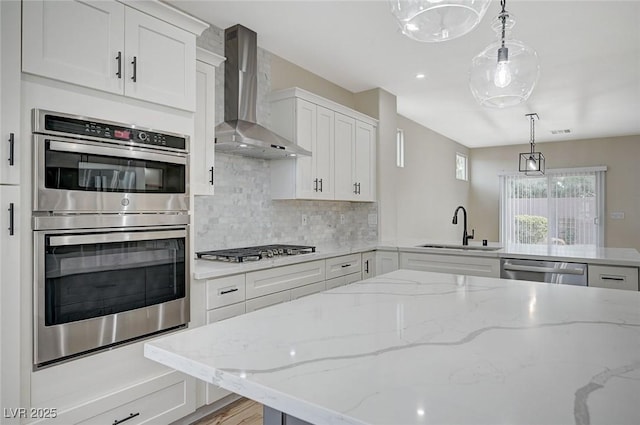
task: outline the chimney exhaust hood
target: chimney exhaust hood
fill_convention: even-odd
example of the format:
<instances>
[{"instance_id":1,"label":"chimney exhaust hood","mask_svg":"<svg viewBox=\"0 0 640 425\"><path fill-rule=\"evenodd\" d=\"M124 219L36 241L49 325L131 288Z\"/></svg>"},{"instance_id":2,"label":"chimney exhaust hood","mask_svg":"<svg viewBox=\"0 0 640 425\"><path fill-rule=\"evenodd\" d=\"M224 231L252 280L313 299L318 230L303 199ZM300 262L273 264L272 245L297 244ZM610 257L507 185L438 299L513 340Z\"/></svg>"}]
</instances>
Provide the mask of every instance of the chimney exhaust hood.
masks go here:
<instances>
[{"instance_id":1,"label":"chimney exhaust hood","mask_svg":"<svg viewBox=\"0 0 640 425\"><path fill-rule=\"evenodd\" d=\"M257 34L253 31L240 25L235 25L225 30L225 121L215 128L216 137L215 146L216 152L266 159L282 159L300 156L308 156L312 153L258 124L256 120L257 88Z\"/></svg>"}]
</instances>

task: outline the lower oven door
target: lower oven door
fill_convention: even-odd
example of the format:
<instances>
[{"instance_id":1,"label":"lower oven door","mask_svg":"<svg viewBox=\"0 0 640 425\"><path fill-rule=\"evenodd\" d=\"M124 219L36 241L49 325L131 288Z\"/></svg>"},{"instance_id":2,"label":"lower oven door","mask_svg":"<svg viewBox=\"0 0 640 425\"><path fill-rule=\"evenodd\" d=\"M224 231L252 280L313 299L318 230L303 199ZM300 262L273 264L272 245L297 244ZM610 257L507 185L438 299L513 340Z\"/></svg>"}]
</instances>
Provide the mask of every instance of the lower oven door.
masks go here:
<instances>
[{"instance_id":1,"label":"lower oven door","mask_svg":"<svg viewBox=\"0 0 640 425\"><path fill-rule=\"evenodd\" d=\"M79 355L186 325L189 320L188 263L186 254L188 247L188 226L163 226L157 227L35 231L34 328L34 366L38 367Z\"/></svg>"}]
</instances>

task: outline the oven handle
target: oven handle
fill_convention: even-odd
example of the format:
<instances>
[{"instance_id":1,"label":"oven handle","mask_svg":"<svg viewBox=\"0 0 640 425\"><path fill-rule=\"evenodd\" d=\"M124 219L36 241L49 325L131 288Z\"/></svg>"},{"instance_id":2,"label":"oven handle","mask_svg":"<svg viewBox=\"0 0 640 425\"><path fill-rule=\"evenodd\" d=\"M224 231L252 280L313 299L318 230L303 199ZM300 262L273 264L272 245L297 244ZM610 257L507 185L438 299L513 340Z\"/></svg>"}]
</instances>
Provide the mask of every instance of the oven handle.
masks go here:
<instances>
[{"instance_id":1,"label":"oven handle","mask_svg":"<svg viewBox=\"0 0 640 425\"><path fill-rule=\"evenodd\" d=\"M126 148L125 149L102 146L96 146L80 143L76 141L70 142L49 139L49 149L55 151L110 156L125 157L131 159L145 160L183 165L186 165L187 161L185 157L133 150Z\"/></svg>"},{"instance_id":2,"label":"oven handle","mask_svg":"<svg viewBox=\"0 0 640 425\"><path fill-rule=\"evenodd\" d=\"M186 237L186 230L174 230L172 231L131 232L123 232L107 233L80 235L65 235L53 236L49 238L49 246L60 246L77 245L97 243L126 242L131 241L139 241L160 239L177 238Z\"/></svg>"}]
</instances>

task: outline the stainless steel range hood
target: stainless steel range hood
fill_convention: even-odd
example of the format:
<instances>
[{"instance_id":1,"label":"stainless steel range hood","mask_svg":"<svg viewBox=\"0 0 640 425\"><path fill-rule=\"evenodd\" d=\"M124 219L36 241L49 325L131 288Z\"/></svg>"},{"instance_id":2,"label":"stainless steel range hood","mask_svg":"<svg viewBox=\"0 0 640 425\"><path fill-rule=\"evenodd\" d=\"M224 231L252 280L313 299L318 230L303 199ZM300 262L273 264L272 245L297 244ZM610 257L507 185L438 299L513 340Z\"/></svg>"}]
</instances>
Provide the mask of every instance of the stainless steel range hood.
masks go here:
<instances>
[{"instance_id":1,"label":"stainless steel range hood","mask_svg":"<svg viewBox=\"0 0 640 425\"><path fill-rule=\"evenodd\" d=\"M215 128L216 137L215 144L216 151L225 153L267 159L278 159L289 158L303 155L308 156L312 153L260 125L256 121L257 87L257 34L253 31L240 25L236 25L225 30L225 121Z\"/></svg>"}]
</instances>

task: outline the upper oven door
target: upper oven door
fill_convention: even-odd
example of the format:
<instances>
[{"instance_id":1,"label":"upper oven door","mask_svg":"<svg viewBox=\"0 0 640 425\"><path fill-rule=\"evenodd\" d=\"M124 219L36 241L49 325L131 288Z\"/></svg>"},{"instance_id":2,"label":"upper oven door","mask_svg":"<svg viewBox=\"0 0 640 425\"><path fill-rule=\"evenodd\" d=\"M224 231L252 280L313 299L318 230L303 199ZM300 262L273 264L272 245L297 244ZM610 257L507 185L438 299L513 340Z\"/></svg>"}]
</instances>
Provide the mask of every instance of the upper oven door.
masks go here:
<instances>
[{"instance_id":1,"label":"upper oven door","mask_svg":"<svg viewBox=\"0 0 640 425\"><path fill-rule=\"evenodd\" d=\"M153 212L188 211L188 160L186 154L157 151L150 149L128 147L119 145L47 135L34 135L34 163L35 181L33 199L34 211L69 212Z\"/></svg>"}]
</instances>

